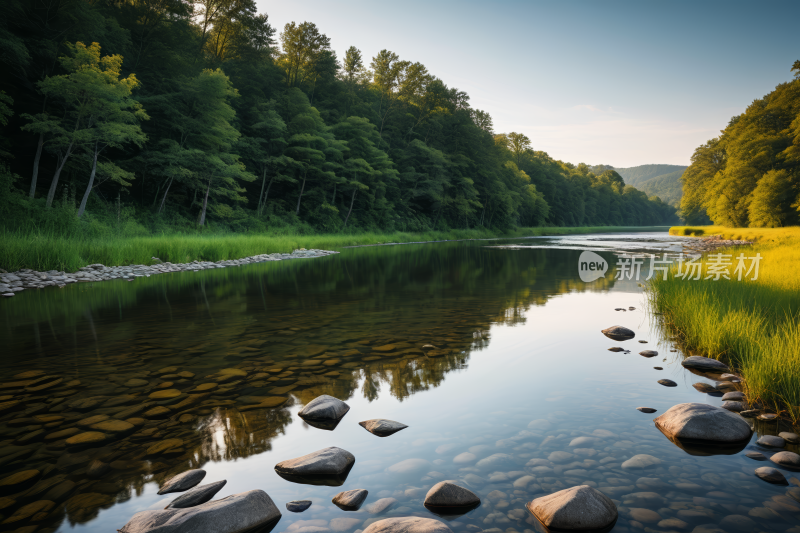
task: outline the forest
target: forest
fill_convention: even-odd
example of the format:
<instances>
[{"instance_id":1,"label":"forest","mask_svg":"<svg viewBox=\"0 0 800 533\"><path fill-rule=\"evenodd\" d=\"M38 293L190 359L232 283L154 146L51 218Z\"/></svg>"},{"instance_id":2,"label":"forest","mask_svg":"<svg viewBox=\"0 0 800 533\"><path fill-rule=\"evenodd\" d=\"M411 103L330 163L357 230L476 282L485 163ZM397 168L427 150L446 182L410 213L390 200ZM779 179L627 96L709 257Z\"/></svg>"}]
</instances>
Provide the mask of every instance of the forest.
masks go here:
<instances>
[{"instance_id":1,"label":"forest","mask_svg":"<svg viewBox=\"0 0 800 533\"><path fill-rule=\"evenodd\" d=\"M420 231L484 228L501 231L518 226L659 225L677 222L676 208L625 183L617 171L558 161L531 147L531 140L519 132L494 132L491 115L470 105L469 95L433 75L422 63L383 49L370 58L353 45L339 58L321 26L309 21L273 27L266 13L258 13L254 0L4 0L0 5L0 57L5 73L0 82L0 209L5 230L131 236L170 232L261 232L287 229L303 233L355 231Z\"/></svg>"},{"instance_id":2,"label":"forest","mask_svg":"<svg viewBox=\"0 0 800 533\"><path fill-rule=\"evenodd\" d=\"M687 224L694 225L712 222L718 226L770 228L800 225L800 60L792 64L793 80L779 85L769 94L752 102L743 114L733 117L719 136L698 147L691 158L691 164L682 176L683 190L680 211Z\"/></svg>"}]
</instances>

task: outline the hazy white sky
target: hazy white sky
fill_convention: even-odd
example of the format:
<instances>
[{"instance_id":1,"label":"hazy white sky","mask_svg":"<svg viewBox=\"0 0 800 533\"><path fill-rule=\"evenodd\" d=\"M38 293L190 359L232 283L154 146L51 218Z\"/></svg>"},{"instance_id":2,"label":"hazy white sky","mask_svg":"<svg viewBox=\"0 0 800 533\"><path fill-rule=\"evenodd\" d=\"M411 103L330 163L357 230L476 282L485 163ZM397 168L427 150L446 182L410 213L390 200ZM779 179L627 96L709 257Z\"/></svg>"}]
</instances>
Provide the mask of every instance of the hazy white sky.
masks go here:
<instances>
[{"instance_id":1,"label":"hazy white sky","mask_svg":"<svg viewBox=\"0 0 800 533\"><path fill-rule=\"evenodd\" d=\"M473 107L490 112L497 132L520 131L531 137L535 150L545 150L553 157L574 163L607 164L622 167L651 163L688 164L695 147L718 134L732 116L743 112L750 103L791 78L790 65L800 57L800 2L671 1L667 2L615 1L494 1L406 0L402 2L355 0L317 0L289 1L258 0L260 10L268 12L272 24L280 30L288 22L312 21L330 38L339 58L353 44L369 59L385 47L407 60L420 61L447 84L468 92Z\"/></svg>"}]
</instances>

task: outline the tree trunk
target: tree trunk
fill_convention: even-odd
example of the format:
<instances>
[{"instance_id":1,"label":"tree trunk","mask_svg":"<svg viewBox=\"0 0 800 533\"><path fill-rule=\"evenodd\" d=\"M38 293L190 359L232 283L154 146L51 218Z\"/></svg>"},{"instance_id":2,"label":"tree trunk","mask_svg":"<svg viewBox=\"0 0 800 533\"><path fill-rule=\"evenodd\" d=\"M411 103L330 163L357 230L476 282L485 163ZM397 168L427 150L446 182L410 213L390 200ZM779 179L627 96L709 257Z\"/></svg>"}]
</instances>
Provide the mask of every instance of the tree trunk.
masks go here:
<instances>
[{"instance_id":1,"label":"tree trunk","mask_svg":"<svg viewBox=\"0 0 800 533\"><path fill-rule=\"evenodd\" d=\"M304 191L304 187L306 182L306 172L305 171L304 174L303 180L300 193L298 199L296 209L296 215L299 215L299 211L301 203L301 199Z\"/></svg>"},{"instance_id":2,"label":"tree trunk","mask_svg":"<svg viewBox=\"0 0 800 533\"><path fill-rule=\"evenodd\" d=\"M335 206L335 201L337 189L337 183L334 184L334 189L331 202L331 205Z\"/></svg>"},{"instance_id":3,"label":"tree trunk","mask_svg":"<svg viewBox=\"0 0 800 533\"><path fill-rule=\"evenodd\" d=\"M356 187L353 192L352 199L351 197L351 202L347 216L345 220L343 228L344 227L346 227L350 215L352 211L353 206L355 197L358 189Z\"/></svg>"},{"instance_id":4,"label":"tree trunk","mask_svg":"<svg viewBox=\"0 0 800 533\"><path fill-rule=\"evenodd\" d=\"M257 214L261 214L261 204L263 196L265 186L266 182L266 174L267 170L265 166L263 173L262 180L262 186L261 191L259 197L257 208Z\"/></svg>"},{"instance_id":5,"label":"tree trunk","mask_svg":"<svg viewBox=\"0 0 800 533\"><path fill-rule=\"evenodd\" d=\"M92 168L88 185L83 197L77 214L78 218L80 218L84 212L90 194L93 187L94 182L96 174L97 160L99 152L98 146L96 144L93 154Z\"/></svg>"},{"instance_id":6,"label":"tree trunk","mask_svg":"<svg viewBox=\"0 0 800 533\"><path fill-rule=\"evenodd\" d=\"M48 194L46 204L46 208L51 207L57 187L60 175L64 167L67 160L71 154L73 146L72 142L68 147L55 172L51 184Z\"/></svg>"},{"instance_id":7,"label":"tree trunk","mask_svg":"<svg viewBox=\"0 0 800 533\"><path fill-rule=\"evenodd\" d=\"M211 178L209 180L203 203L200 219L198 224L201 228L204 224L205 220L209 193L210 192Z\"/></svg>"},{"instance_id":8,"label":"tree trunk","mask_svg":"<svg viewBox=\"0 0 800 533\"><path fill-rule=\"evenodd\" d=\"M267 202L270 189L274 179L274 176L272 176L267 186L263 201L261 210L259 214L259 215L263 214Z\"/></svg>"},{"instance_id":9,"label":"tree trunk","mask_svg":"<svg viewBox=\"0 0 800 533\"><path fill-rule=\"evenodd\" d=\"M169 190L170 189L173 178L171 177L163 196L157 212L157 214L159 214L163 211L165 203L166 198Z\"/></svg>"},{"instance_id":10,"label":"tree trunk","mask_svg":"<svg viewBox=\"0 0 800 533\"><path fill-rule=\"evenodd\" d=\"M39 164L43 147L44 133L45 132L41 132L39 138L36 154L33 167L33 172L31 186L29 196L32 200L34 197L37 183L38 175Z\"/></svg>"}]
</instances>

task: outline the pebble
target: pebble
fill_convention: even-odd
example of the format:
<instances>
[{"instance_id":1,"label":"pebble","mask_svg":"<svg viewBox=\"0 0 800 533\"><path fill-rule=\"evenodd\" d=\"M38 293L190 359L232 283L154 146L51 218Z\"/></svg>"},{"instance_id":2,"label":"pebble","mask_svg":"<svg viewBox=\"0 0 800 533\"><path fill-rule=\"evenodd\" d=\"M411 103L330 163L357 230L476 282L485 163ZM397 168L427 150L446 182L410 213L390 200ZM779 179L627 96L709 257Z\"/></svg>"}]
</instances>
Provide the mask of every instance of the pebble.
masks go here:
<instances>
[{"instance_id":1,"label":"pebble","mask_svg":"<svg viewBox=\"0 0 800 533\"><path fill-rule=\"evenodd\" d=\"M776 448L782 448L785 446L785 442L783 438L771 435L763 435L757 440L757 444L767 447Z\"/></svg>"},{"instance_id":2,"label":"pebble","mask_svg":"<svg viewBox=\"0 0 800 533\"><path fill-rule=\"evenodd\" d=\"M645 454L638 454L625 461L621 465L623 469L642 469L647 468L661 464L661 460L653 456Z\"/></svg>"},{"instance_id":3,"label":"pebble","mask_svg":"<svg viewBox=\"0 0 800 533\"><path fill-rule=\"evenodd\" d=\"M756 476L765 481L769 483L776 484L787 485L788 483L786 479L782 473L778 470L774 468L768 467L760 467L755 470Z\"/></svg>"},{"instance_id":4,"label":"pebble","mask_svg":"<svg viewBox=\"0 0 800 533\"><path fill-rule=\"evenodd\" d=\"M353 490L344 491L339 493L333 497L332 502L341 509L347 511L358 511L368 495L368 491L364 489L351 489Z\"/></svg>"},{"instance_id":5,"label":"pebble","mask_svg":"<svg viewBox=\"0 0 800 533\"><path fill-rule=\"evenodd\" d=\"M770 460L781 467L792 470L800 470L800 455L790 451L782 451L771 455Z\"/></svg>"},{"instance_id":6,"label":"pebble","mask_svg":"<svg viewBox=\"0 0 800 533\"><path fill-rule=\"evenodd\" d=\"M790 432L780 432L778 435L779 437L792 444L796 444L800 443L800 436L794 433Z\"/></svg>"},{"instance_id":7,"label":"pebble","mask_svg":"<svg viewBox=\"0 0 800 533\"><path fill-rule=\"evenodd\" d=\"M769 413L765 413L758 415L758 420L768 421L773 421L777 419L778 418L776 414Z\"/></svg>"},{"instance_id":8,"label":"pebble","mask_svg":"<svg viewBox=\"0 0 800 533\"><path fill-rule=\"evenodd\" d=\"M657 356L659 352L652 350L644 350L638 353L642 356L648 358Z\"/></svg>"},{"instance_id":9,"label":"pebble","mask_svg":"<svg viewBox=\"0 0 800 533\"><path fill-rule=\"evenodd\" d=\"M657 412L657 410L652 408L646 407L637 407L636 409L644 413L653 413Z\"/></svg>"},{"instance_id":10,"label":"pebble","mask_svg":"<svg viewBox=\"0 0 800 533\"><path fill-rule=\"evenodd\" d=\"M766 456L759 452L746 452L745 456L751 459L759 461L765 461L768 459Z\"/></svg>"},{"instance_id":11,"label":"pebble","mask_svg":"<svg viewBox=\"0 0 800 533\"><path fill-rule=\"evenodd\" d=\"M676 387L677 385L678 384L673 381L668 379L660 379L662 380L658 380L658 383L664 386L671 387Z\"/></svg>"},{"instance_id":12,"label":"pebble","mask_svg":"<svg viewBox=\"0 0 800 533\"><path fill-rule=\"evenodd\" d=\"M313 503L309 500L295 500L286 503L286 507L288 511L296 513L300 513L308 509Z\"/></svg>"}]
</instances>

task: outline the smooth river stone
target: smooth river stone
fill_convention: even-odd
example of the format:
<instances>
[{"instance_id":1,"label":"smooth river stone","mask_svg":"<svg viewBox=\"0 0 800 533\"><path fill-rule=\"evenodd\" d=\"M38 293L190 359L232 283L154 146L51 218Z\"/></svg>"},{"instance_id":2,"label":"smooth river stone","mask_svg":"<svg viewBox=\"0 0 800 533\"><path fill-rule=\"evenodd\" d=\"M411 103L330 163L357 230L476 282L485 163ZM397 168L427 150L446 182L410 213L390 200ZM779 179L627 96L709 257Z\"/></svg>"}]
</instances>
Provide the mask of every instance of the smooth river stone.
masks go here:
<instances>
[{"instance_id":1,"label":"smooth river stone","mask_svg":"<svg viewBox=\"0 0 800 533\"><path fill-rule=\"evenodd\" d=\"M263 490L252 490L185 509L168 509L157 511L143 511L136 514L130 520L119 532L125 533L240 533L261 527L278 520L282 515L271 499Z\"/></svg>"},{"instance_id":2,"label":"smooth river stone","mask_svg":"<svg viewBox=\"0 0 800 533\"><path fill-rule=\"evenodd\" d=\"M746 452L745 456L751 459L759 461L766 461L768 458L760 452L756 452L752 451L754 452Z\"/></svg>"},{"instance_id":3,"label":"smooth river stone","mask_svg":"<svg viewBox=\"0 0 800 533\"><path fill-rule=\"evenodd\" d=\"M358 424L371 433L380 437L387 437L409 426L395 421L383 419L373 419L360 422Z\"/></svg>"},{"instance_id":4,"label":"smooth river stone","mask_svg":"<svg viewBox=\"0 0 800 533\"><path fill-rule=\"evenodd\" d=\"M644 469L659 465L663 462L659 459L650 455L644 454L638 454L623 462L621 467L625 469Z\"/></svg>"},{"instance_id":5,"label":"smooth river stone","mask_svg":"<svg viewBox=\"0 0 800 533\"><path fill-rule=\"evenodd\" d=\"M354 489L352 490L344 491L339 493L333 497L332 502L341 509L347 511L358 511L368 495L368 491L364 489Z\"/></svg>"},{"instance_id":6,"label":"smooth river stone","mask_svg":"<svg viewBox=\"0 0 800 533\"><path fill-rule=\"evenodd\" d=\"M601 330L604 335L613 340L622 341L631 339L635 337L635 333L631 330L627 328L620 326L614 326Z\"/></svg>"},{"instance_id":7,"label":"smooth river stone","mask_svg":"<svg viewBox=\"0 0 800 533\"><path fill-rule=\"evenodd\" d=\"M159 399L169 399L178 397L182 394L180 390L176 389L164 389L166 390L161 390L154 392L149 395L149 398L154 400Z\"/></svg>"},{"instance_id":8,"label":"smooth river stone","mask_svg":"<svg viewBox=\"0 0 800 533\"><path fill-rule=\"evenodd\" d=\"M92 425L109 419L109 415L100 414L102 415L97 415L86 418L79 421L76 424L78 427L85 428L91 427Z\"/></svg>"},{"instance_id":9,"label":"smooth river stone","mask_svg":"<svg viewBox=\"0 0 800 533\"><path fill-rule=\"evenodd\" d=\"M66 439L66 445L71 447L88 446L98 445L107 439L107 435L101 432L94 431L90 432L83 432Z\"/></svg>"},{"instance_id":10,"label":"smooth river stone","mask_svg":"<svg viewBox=\"0 0 800 533\"><path fill-rule=\"evenodd\" d=\"M734 401L741 402L745 401L745 394L740 391L734 391L725 393L722 397L722 401Z\"/></svg>"},{"instance_id":11,"label":"smooth river stone","mask_svg":"<svg viewBox=\"0 0 800 533\"><path fill-rule=\"evenodd\" d=\"M587 485L582 485L563 490L552 494L535 499L527 504L528 510L543 524L547 527L556 530L572 531L591 530L601 530L607 528L616 522L618 515L617 507L607 496Z\"/></svg>"},{"instance_id":12,"label":"smooth river stone","mask_svg":"<svg viewBox=\"0 0 800 533\"><path fill-rule=\"evenodd\" d=\"M637 411L638 410L641 412L651 414L649 413L654 413L658 410L652 408L646 407L637 407Z\"/></svg>"},{"instance_id":13,"label":"smooth river stone","mask_svg":"<svg viewBox=\"0 0 800 533\"><path fill-rule=\"evenodd\" d=\"M367 511L372 514L379 514L387 510L397 503L397 500L394 498L388 497L390 498L383 498L378 500L366 508Z\"/></svg>"},{"instance_id":14,"label":"smooth river stone","mask_svg":"<svg viewBox=\"0 0 800 533\"><path fill-rule=\"evenodd\" d=\"M796 453L788 451L782 451L772 455L769 460L782 467L791 470L800 470L800 456Z\"/></svg>"},{"instance_id":15,"label":"smooth river stone","mask_svg":"<svg viewBox=\"0 0 800 533\"><path fill-rule=\"evenodd\" d=\"M643 356L648 358L657 356L659 352L652 350L646 350L639 352L639 355Z\"/></svg>"},{"instance_id":16,"label":"smooth river stone","mask_svg":"<svg viewBox=\"0 0 800 533\"><path fill-rule=\"evenodd\" d=\"M450 481L441 481L433 486L428 492L423 503L427 507L440 508L455 507L472 507L480 504L480 498L473 492Z\"/></svg>"},{"instance_id":17,"label":"smooth river stone","mask_svg":"<svg viewBox=\"0 0 800 533\"><path fill-rule=\"evenodd\" d=\"M207 502L213 498L226 484L226 479L212 483L198 486L190 489L179 496L167 505L166 509L177 508L187 508L196 506Z\"/></svg>"},{"instance_id":18,"label":"smooth river stone","mask_svg":"<svg viewBox=\"0 0 800 533\"><path fill-rule=\"evenodd\" d=\"M726 401L722 406L722 408L732 412L739 413L747 409L747 404L743 402L733 401Z\"/></svg>"},{"instance_id":19,"label":"smooth river stone","mask_svg":"<svg viewBox=\"0 0 800 533\"><path fill-rule=\"evenodd\" d=\"M182 450L183 440L176 438L172 438L163 440L149 447L145 454L149 456L163 454L172 454Z\"/></svg>"},{"instance_id":20,"label":"smooth river stone","mask_svg":"<svg viewBox=\"0 0 800 533\"><path fill-rule=\"evenodd\" d=\"M625 349L621 347L611 347L613 348L609 348L608 351L615 352L621 352L625 351Z\"/></svg>"},{"instance_id":21,"label":"smooth river stone","mask_svg":"<svg viewBox=\"0 0 800 533\"><path fill-rule=\"evenodd\" d=\"M796 444L800 443L800 437L796 433L788 432L781 432L777 435L782 438L787 442L792 444Z\"/></svg>"},{"instance_id":22,"label":"smooth river stone","mask_svg":"<svg viewBox=\"0 0 800 533\"><path fill-rule=\"evenodd\" d=\"M201 482L206 475L206 471L201 469L192 469L177 475L171 478L162 485L158 492L159 496L160 495L176 492L183 492L195 486Z\"/></svg>"},{"instance_id":23,"label":"smooth river stone","mask_svg":"<svg viewBox=\"0 0 800 533\"><path fill-rule=\"evenodd\" d=\"M677 383L669 379L660 379L662 380L658 380L658 383L664 386L671 387L676 387Z\"/></svg>"},{"instance_id":24,"label":"smooth river stone","mask_svg":"<svg viewBox=\"0 0 800 533\"><path fill-rule=\"evenodd\" d=\"M683 403L672 407L654 420L657 427L671 440L678 439L722 443L738 443L749 439L752 433L750 426L740 416L721 408L699 403Z\"/></svg>"},{"instance_id":25,"label":"smooth river stone","mask_svg":"<svg viewBox=\"0 0 800 533\"><path fill-rule=\"evenodd\" d=\"M364 529L362 533L452 533L452 530L445 524L437 520L419 517L404 517L400 518L388 518L374 522Z\"/></svg>"},{"instance_id":26,"label":"smooth river stone","mask_svg":"<svg viewBox=\"0 0 800 533\"><path fill-rule=\"evenodd\" d=\"M137 378L132 378L125 382L124 386L133 388L146 386L149 382L146 380L141 379Z\"/></svg>"},{"instance_id":27,"label":"smooth river stone","mask_svg":"<svg viewBox=\"0 0 800 533\"><path fill-rule=\"evenodd\" d=\"M276 472L287 480L301 483L320 484L334 486L339 486L344 483L347 475L355 462L355 457L349 452L337 447L329 447L300 457L279 462L275 467Z\"/></svg>"},{"instance_id":28,"label":"smooth river stone","mask_svg":"<svg viewBox=\"0 0 800 533\"><path fill-rule=\"evenodd\" d=\"M771 435L763 435L757 440L757 444L765 447L778 448L782 448L785 446L785 442L783 438Z\"/></svg>"},{"instance_id":29,"label":"smooth river stone","mask_svg":"<svg viewBox=\"0 0 800 533\"><path fill-rule=\"evenodd\" d=\"M350 409L346 403L334 397L327 395L321 395L316 398L307 404L303 409L298 412L298 416L305 419L316 421L333 421L341 419Z\"/></svg>"},{"instance_id":30,"label":"smooth river stone","mask_svg":"<svg viewBox=\"0 0 800 533\"><path fill-rule=\"evenodd\" d=\"M763 480L773 484L787 485L788 483L786 479L782 473L778 470L774 468L768 467L760 467L755 470L756 476Z\"/></svg>"},{"instance_id":31,"label":"smooth river stone","mask_svg":"<svg viewBox=\"0 0 800 533\"><path fill-rule=\"evenodd\" d=\"M288 511L296 513L300 513L308 509L312 505L312 501L308 500L297 500L291 501L286 503L286 507Z\"/></svg>"},{"instance_id":32,"label":"smooth river stone","mask_svg":"<svg viewBox=\"0 0 800 533\"><path fill-rule=\"evenodd\" d=\"M699 382L692 385L698 392L705 393L713 393L718 392L715 387L707 383Z\"/></svg>"},{"instance_id":33,"label":"smooth river stone","mask_svg":"<svg viewBox=\"0 0 800 533\"><path fill-rule=\"evenodd\" d=\"M717 373L725 373L730 371L729 367L723 363L717 360L699 356L690 356L680 363L686 368L697 370L702 372Z\"/></svg>"},{"instance_id":34,"label":"smooth river stone","mask_svg":"<svg viewBox=\"0 0 800 533\"><path fill-rule=\"evenodd\" d=\"M120 420L113 420L113 419L96 423L91 425L90 428L96 430L114 434L132 431L136 428L134 425L128 422Z\"/></svg>"},{"instance_id":35,"label":"smooth river stone","mask_svg":"<svg viewBox=\"0 0 800 533\"><path fill-rule=\"evenodd\" d=\"M199 385L192 390L192 392L203 392L207 391L212 390L218 387L218 383L205 383Z\"/></svg>"}]
</instances>

